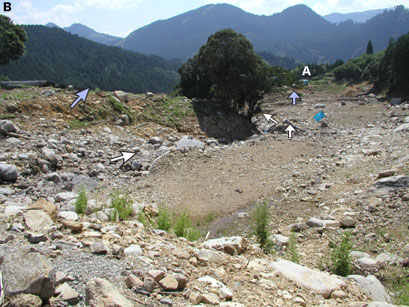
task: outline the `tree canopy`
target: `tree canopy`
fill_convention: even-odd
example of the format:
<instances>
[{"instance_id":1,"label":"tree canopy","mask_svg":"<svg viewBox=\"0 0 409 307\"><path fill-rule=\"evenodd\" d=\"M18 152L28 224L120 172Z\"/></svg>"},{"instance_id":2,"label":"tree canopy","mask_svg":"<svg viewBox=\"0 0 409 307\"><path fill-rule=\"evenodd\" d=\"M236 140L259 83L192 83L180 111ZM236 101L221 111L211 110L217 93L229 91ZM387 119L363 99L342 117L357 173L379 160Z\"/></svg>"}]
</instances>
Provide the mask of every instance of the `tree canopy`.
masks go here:
<instances>
[{"instance_id":1,"label":"tree canopy","mask_svg":"<svg viewBox=\"0 0 409 307\"><path fill-rule=\"evenodd\" d=\"M22 56L24 52L24 43L27 39L26 33L22 27L18 25L14 25L9 17L0 14L0 66L6 65L10 63L11 61L16 60Z\"/></svg>"},{"instance_id":2,"label":"tree canopy","mask_svg":"<svg viewBox=\"0 0 409 307\"><path fill-rule=\"evenodd\" d=\"M274 84L273 71L269 64L264 61L254 52L252 43L243 35L237 33L231 29L226 29L215 33L208 38L207 44L201 47L199 53L182 65L179 71L181 78L180 88L183 94L191 98L213 98L221 100L232 110L237 112L242 111L246 113L248 118L251 118L260 100L262 99L265 92L269 91Z\"/></svg>"}]
</instances>

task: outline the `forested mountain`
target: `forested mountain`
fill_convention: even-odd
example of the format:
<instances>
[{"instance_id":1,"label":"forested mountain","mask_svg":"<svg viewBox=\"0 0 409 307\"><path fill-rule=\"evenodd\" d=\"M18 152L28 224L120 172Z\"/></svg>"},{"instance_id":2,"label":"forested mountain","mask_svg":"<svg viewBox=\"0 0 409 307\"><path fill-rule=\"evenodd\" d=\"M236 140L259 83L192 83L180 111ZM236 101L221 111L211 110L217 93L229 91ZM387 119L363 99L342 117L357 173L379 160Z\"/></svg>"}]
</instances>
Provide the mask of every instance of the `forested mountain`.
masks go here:
<instances>
[{"instance_id":1,"label":"forested mountain","mask_svg":"<svg viewBox=\"0 0 409 307\"><path fill-rule=\"evenodd\" d=\"M62 84L70 84L80 87L98 87L105 90L114 90L119 89L136 93L149 91L156 92L170 92L179 80L178 70L179 63L171 62L156 56L147 56L124 50L118 47L111 47L96 43L80 37L70 34L59 28L52 28L44 26L23 26L27 33L26 52L20 59L0 69L0 74L3 73L13 80L43 79Z\"/></svg>"},{"instance_id":2,"label":"forested mountain","mask_svg":"<svg viewBox=\"0 0 409 307\"><path fill-rule=\"evenodd\" d=\"M79 23L74 23L76 24L73 24L69 27L65 27L64 30L72 34L75 34L79 36L90 40L96 42L110 46L114 46L119 43L122 39L123 38L113 36L106 34L100 33L86 26Z\"/></svg>"},{"instance_id":3,"label":"forested mountain","mask_svg":"<svg viewBox=\"0 0 409 307\"><path fill-rule=\"evenodd\" d=\"M325 19L332 23L339 24L337 23L343 22L347 20L351 20L356 23L364 23L375 16L384 12L387 9L377 9L375 10L370 10L361 12L345 13L347 14L338 13L334 13L327 15L323 16Z\"/></svg>"},{"instance_id":4,"label":"forested mountain","mask_svg":"<svg viewBox=\"0 0 409 307\"><path fill-rule=\"evenodd\" d=\"M255 50L259 52L266 51L276 55L291 57L306 62L320 61L324 62L328 61L332 62L339 58L345 60L358 56L364 52L369 38L373 43L375 51L386 48L390 37L396 38L405 33L409 27L409 12L402 6L385 12L372 18L365 23L354 23L350 21L343 22L338 25L331 23L304 5L297 5L289 8L280 13L269 16L260 16L251 14L231 5L225 4L211 4L166 20L157 21L133 32L118 44L123 48L147 54L154 54L170 59L174 58L185 59L193 56L206 41L210 35L221 29L230 28L245 35L253 43Z\"/></svg>"}]
</instances>

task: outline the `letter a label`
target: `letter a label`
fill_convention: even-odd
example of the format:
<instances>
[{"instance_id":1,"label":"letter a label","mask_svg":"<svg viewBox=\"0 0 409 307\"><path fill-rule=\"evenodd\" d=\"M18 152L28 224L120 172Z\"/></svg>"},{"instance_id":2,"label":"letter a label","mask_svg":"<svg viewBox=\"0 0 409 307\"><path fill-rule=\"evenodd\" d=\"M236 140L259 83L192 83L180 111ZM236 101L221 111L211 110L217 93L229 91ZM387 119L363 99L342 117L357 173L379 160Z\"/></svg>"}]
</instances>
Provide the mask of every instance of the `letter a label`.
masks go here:
<instances>
[{"instance_id":1,"label":"letter a label","mask_svg":"<svg viewBox=\"0 0 409 307\"><path fill-rule=\"evenodd\" d=\"M311 76L311 74L308 66L305 66L303 71L302 76L306 75L306 74L310 76Z\"/></svg>"}]
</instances>

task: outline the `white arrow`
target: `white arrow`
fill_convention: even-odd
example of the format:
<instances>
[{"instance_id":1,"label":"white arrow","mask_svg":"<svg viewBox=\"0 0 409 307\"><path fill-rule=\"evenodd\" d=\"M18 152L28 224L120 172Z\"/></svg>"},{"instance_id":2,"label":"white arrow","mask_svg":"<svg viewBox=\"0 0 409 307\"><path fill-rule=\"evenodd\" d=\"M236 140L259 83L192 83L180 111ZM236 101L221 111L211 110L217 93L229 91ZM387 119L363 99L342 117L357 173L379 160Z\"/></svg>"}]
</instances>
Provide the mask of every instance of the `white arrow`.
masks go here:
<instances>
[{"instance_id":1,"label":"white arrow","mask_svg":"<svg viewBox=\"0 0 409 307\"><path fill-rule=\"evenodd\" d=\"M263 114L265 118L267 121L267 122L271 121L275 124L277 125L279 123L271 117L273 116L269 114Z\"/></svg>"},{"instance_id":2,"label":"white arrow","mask_svg":"<svg viewBox=\"0 0 409 307\"><path fill-rule=\"evenodd\" d=\"M289 125L285 131L289 132L288 133L288 138L290 138L291 140L292 136L292 132L296 131L295 130L292 126L293 125Z\"/></svg>"},{"instance_id":3,"label":"white arrow","mask_svg":"<svg viewBox=\"0 0 409 307\"><path fill-rule=\"evenodd\" d=\"M124 159L123 160L123 164L130 160L136 153L132 152L120 151L122 155L123 156L120 156L110 159L111 163L115 162L116 161Z\"/></svg>"}]
</instances>

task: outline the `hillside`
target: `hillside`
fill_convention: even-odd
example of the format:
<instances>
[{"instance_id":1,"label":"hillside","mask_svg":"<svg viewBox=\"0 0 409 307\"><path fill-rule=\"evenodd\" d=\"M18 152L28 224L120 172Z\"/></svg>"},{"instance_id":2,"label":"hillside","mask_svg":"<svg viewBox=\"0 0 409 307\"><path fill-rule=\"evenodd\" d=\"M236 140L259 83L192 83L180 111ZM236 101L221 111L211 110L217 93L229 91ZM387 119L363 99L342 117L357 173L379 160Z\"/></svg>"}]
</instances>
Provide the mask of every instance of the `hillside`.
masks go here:
<instances>
[{"instance_id":1,"label":"hillside","mask_svg":"<svg viewBox=\"0 0 409 307\"><path fill-rule=\"evenodd\" d=\"M405 33L409 27L409 11L401 7L386 11L362 24L356 24L352 22L344 22L338 25L331 23L304 5L297 5L289 8L280 13L269 16L260 16L251 14L231 5L225 4L218 4L205 6L174 17L166 20L160 20L135 31L118 44L123 48L147 54L155 54L170 59L176 58L186 59L194 55L205 42L209 36L220 29L231 28L246 35L249 40L253 43L256 51L268 51L277 55L289 57L306 62L321 61L328 61L332 62L339 58L346 60L361 54L370 38L373 42L375 51L386 48L390 37L397 37Z\"/></svg>"},{"instance_id":2,"label":"hillside","mask_svg":"<svg viewBox=\"0 0 409 307\"><path fill-rule=\"evenodd\" d=\"M96 87L106 90L120 89L136 93L149 91L158 92L170 92L178 82L177 63L170 62L156 56L149 56L127 51L117 47L110 47L90 41L68 33L61 29L42 26L24 26L28 36L26 44L26 54L16 61L7 66L0 68L0 72L6 75L13 80L45 79L61 84L71 84L78 87Z\"/></svg>"},{"instance_id":3,"label":"hillside","mask_svg":"<svg viewBox=\"0 0 409 307\"><path fill-rule=\"evenodd\" d=\"M325 19L332 23L339 24L337 23L343 22L347 20L351 20L356 23L364 23L375 16L384 12L387 9L378 9L374 10L369 10L361 12L345 13L346 14L340 13L333 13L323 16Z\"/></svg>"},{"instance_id":4,"label":"hillside","mask_svg":"<svg viewBox=\"0 0 409 307\"><path fill-rule=\"evenodd\" d=\"M110 46L114 46L118 44L122 39L123 38L113 36L106 34L100 33L84 25L78 23L74 23L76 24L73 24L69 27L65 27L64 30L68 32L90 40L99 43Z\"/></svg>"}]
</instances>

